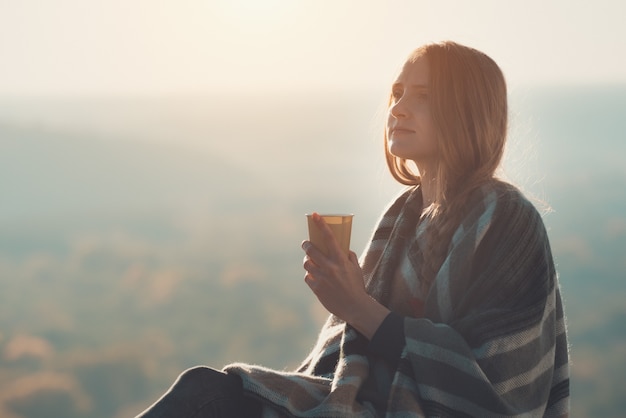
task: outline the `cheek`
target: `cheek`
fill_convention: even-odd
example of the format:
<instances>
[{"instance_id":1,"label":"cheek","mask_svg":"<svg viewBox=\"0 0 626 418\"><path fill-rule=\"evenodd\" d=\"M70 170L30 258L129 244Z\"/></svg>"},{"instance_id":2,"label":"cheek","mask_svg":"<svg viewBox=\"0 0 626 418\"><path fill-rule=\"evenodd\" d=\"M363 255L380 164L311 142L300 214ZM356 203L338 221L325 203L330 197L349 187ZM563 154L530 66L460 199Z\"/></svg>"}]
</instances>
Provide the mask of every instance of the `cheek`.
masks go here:
<instances>
[{"instance_id":1,"label":"cheek","mask_svg":"<svg viewBox=\"0 0 626 418\"><path fill-rule=\"evenodd\" d=\"M429 142L433 147L437 148L438 142L438 141L435 129L432 127L431 126L428 130L428 134L427 134Z\"/></svg>"},{"instance_id":2,"label":"cheek","mask_svg":"<svg viewBox=\"0 0 626 418\"><path fill-rule=\"evenodd\" d=\"M438 145L437 144L437 137L436 130L434 124L430 115L424 115L420 122L420 124L425 141L434 146Z\"/></svg>"}]
</instances>

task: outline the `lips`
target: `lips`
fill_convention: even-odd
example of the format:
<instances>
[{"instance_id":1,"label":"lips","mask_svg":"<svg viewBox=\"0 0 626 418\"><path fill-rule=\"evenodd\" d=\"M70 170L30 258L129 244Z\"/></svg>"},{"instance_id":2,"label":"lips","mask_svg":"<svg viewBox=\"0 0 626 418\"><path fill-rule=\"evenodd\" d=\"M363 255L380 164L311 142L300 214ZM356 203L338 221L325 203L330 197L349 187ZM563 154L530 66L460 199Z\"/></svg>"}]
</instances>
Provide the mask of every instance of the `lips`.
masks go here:
<instances>
[{"instance_id":1,"label":"lips","mask_svg":"<svg viewBox=\"0 0 626 418\"><path fill-rule=\"evenodd\" d=\"M399 127L397 126L391 129L391 135L396 134L411 134L415 133L415 131L411 129L403 127Z\"/></svg>"}]
</instances>

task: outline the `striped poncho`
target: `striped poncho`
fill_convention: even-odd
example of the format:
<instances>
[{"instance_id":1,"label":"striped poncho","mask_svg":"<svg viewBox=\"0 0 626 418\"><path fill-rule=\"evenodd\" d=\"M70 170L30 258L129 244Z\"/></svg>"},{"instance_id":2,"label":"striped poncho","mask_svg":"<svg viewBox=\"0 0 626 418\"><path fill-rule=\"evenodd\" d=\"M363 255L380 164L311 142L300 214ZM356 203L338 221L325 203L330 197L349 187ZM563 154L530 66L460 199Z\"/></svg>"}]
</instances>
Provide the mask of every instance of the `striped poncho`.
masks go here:
<instances>
[{"instance_id":1,"label":"striped poncho","mask_svg":"<svg viewBox=\"0 0 626 418\"><path fill-rule=\"evenodd\" d=\"M353 328L334 316L330 317L322 329L316 345L298 370L289 373L246 364L231 364L224 370L242 376L245 393L262 401L264 417L483 417L563 417L569 415L569 373L566 331L557 278L546 232L540 215L518 190L504 183L495 181L473 192L463 220L453 235L446 258L424 298L420 315L416 316L405 310L408 305L399 294L409 299L417 297L409 290L418 288L397 272L402 263L419 264L416 248L410 241L417 234L422 192L417 188L408 189L384 212L361 262L368 292L393 312L403 315L404 343L398 361L390 364L368 353L368 341ZM382 387L387 399L385 412L380 412L364 395L364 387ZM412 280L420 281L418 273Z\"/></svg>"}]
</instances>

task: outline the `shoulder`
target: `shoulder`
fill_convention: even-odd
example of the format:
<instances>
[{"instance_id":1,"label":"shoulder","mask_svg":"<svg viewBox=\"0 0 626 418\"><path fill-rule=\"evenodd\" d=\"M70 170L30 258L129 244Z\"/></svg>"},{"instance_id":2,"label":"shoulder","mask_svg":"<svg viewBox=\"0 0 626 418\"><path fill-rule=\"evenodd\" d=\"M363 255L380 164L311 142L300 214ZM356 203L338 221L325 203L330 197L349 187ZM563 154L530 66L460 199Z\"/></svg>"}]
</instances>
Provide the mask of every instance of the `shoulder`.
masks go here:
<instances>
[{"instance_id":1,"label":"shoulder","mask_svg":"<svg viewBox=\"0 0 626 418\"><path fill-rule=\"evenodd\" d=\"M493 210L481 241L475 252L475 273L484 275L488 282L490 277L500 277L498 281L503 298L513 304L522 304L528 301L542 300L551 290L554 284L555 268L547 232L540 213L532 202L515 186L501 181L497 181L483 188L484 197L492 203ZM499 276L505 271L505 276Z\"/></svg>"},{"instance_id":2,"label":"shoulder","mask_svg":"<svg viewBox=\"0 0 626 418\"><path fill-rule=\"evenodd\" d=\"M541 216L535 207L519 189L513 185L497 179L494 179L483 184L472 191L464 203L462 221L460 226L463 231L473 226L483 232L496 227L503 227L507 229L514 229L518 226L524 227L530 224L543 225Z\"/></svg>"},{"instance_id":3,"label":"shoulder","mask_svg":"<svg viewBox=\"0 0 626 418\"><path fill-rule=\"evenodd\" d=\"M516 187L500 180L493 180L484 184L472 192L465 209L466 213L459 229L453 237L453 242L458 241L465 231L473 231L476 237L476 244L481 243L493 250L510 245L532 244L541 247L547 242L547 234L541 214L526 196Z\"/></svg>"},{"instance_id":4,"label":"shoulder","mask_svg":"<svg viewBox=\"0 0 626 418\"><path fill-rule=\"evenodd\" d=\"M509 183L499 180L494 180L481 187L481 194L485 202L485 206L492 207L494 212L494 221L502 221L511 225L517 223L530 225L535 224L543 228L543 223L542 216L536 207L519 188Z\"/></svg>"},{"instance_id":5,"label":"shoulder","mask_svg":"<svg viewBox=\"0 0 626 418\"><path fill-rule=\"evenodd\" d=\"M505 182L497 180L483 186L481 193L485 201L485 206L489 208L487 225L485 226L484 243L491 253L514 253L521 251L526 254L550 252L548 234L541 214L533 203L515 186Z\"/></svg>"}]
</instances>

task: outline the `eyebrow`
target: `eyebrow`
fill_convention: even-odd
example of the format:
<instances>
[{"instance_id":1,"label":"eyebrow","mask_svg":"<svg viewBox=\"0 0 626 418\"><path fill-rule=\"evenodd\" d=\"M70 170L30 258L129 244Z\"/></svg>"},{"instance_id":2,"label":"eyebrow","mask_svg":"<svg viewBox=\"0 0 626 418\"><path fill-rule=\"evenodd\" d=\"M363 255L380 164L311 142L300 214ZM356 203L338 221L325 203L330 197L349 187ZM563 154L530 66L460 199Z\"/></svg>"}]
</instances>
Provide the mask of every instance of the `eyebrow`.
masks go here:
<instances>
[{"instance_id":1,"label":"eyebrow","mask_svg":"<svg viewBox=\"0 0 626 418\"><path fill-rule=\"evenodd\" d=\"M414 90L426 90L430 87L428 85L422 84L413 84L407 87ZM400 87L404 87L404 84L400 82L397 82L392 85L392 88Z\"/></svg>"}]
</instances>

